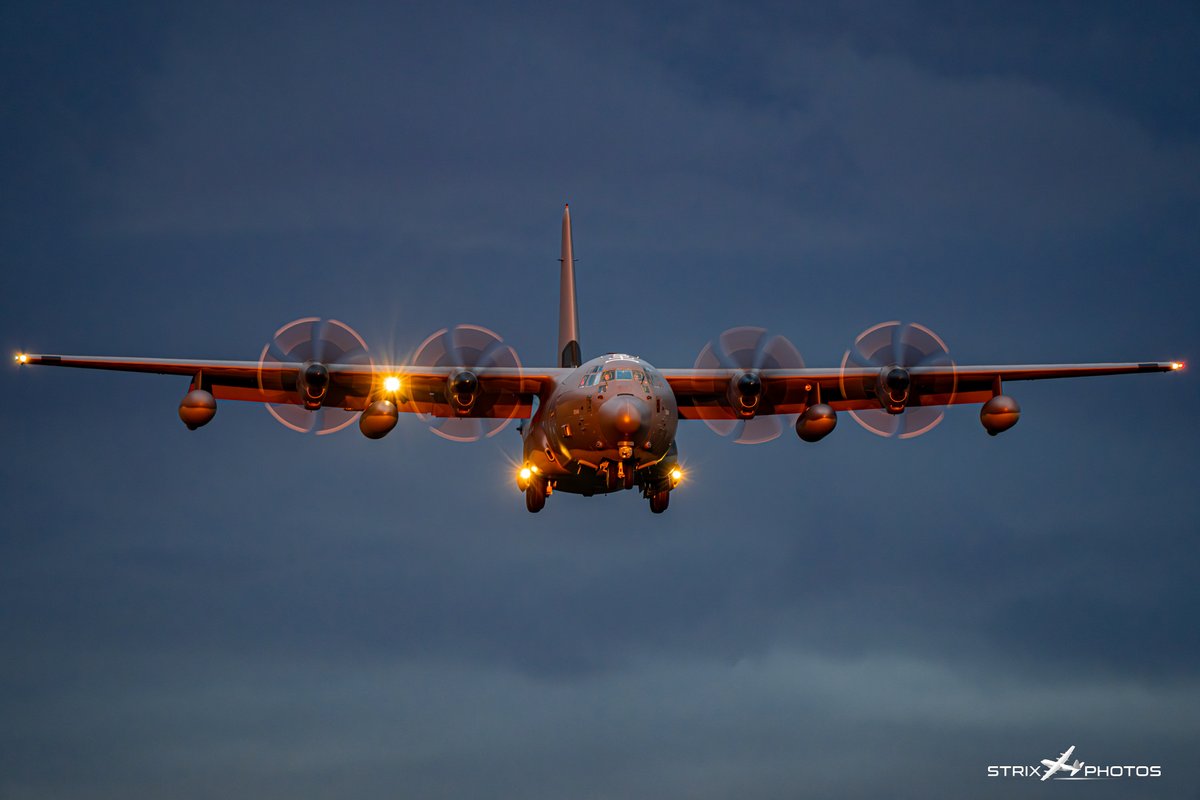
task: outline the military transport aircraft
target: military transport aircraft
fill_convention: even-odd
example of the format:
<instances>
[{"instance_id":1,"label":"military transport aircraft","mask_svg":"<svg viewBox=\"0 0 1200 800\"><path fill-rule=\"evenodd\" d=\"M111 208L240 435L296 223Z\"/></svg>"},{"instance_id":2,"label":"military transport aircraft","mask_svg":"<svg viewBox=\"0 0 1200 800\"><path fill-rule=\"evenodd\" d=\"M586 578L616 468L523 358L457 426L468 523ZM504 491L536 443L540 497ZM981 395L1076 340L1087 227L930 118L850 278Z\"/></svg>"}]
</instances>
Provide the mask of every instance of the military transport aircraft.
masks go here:
<instances>
[{"instance_id":1,"label":"military transport aircraft","mask_svg":"<svg viewBox=\"0 0 1200 800\"><path fill-rule=\"evenodd\" d=\"M524 454L515 479L530 512L539 512L553 491L590 495L637 488L655 513L662 513L683 477L675 441L678 420L698 419L740 443L760 443L780 436L785 418L804 442L817 442L834 430L841 410L878 435L908 438L928 431L942 419L941 406L981 402L981 424L993 436L1017 424L1021 408L1002 388L1013 381L1180 370L1182 362L962 366L954 363L944 342L929 329L917 324L881 323L862 333L835 368L807 368L788 339L757 328L730 329L702 349L692 369L658 369L637 356L610 352L584 362L580 342L569 208L563 208L557 367L523 367L515 351L488 329L467 325L437 331L419 346L409 364L375 364L363 339L343 322L310 317L283 326L254 362L18 354L18 364L103 369L187 376L191 383L179 406L179 417L192 430L213 420L219 399L262 402L281 423L300 432L333 433L357 419L362 434L376 440L393 430L401 412L416 413L444 438L466 442L495 434L518 418Z\"/></svg>"}]
</instances>

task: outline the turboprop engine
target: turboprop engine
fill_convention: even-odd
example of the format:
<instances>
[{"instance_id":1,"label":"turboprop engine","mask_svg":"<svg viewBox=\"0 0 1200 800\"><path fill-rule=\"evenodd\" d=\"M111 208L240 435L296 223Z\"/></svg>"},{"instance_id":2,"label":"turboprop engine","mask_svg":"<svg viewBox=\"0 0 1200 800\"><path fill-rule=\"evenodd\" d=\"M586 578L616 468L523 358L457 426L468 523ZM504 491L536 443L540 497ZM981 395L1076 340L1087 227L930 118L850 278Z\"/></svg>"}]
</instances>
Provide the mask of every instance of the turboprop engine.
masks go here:
<instances>
[{"instance_id":1,"label":"turboprop engine","mask_svg":"<svg viewBox=\"0 0 1200 800\"><path fill-rule=\"evenodd\" d=\"M475 373L469 370L462 370L449 377L447 381L447 398L456 413L465 415L470 412L474 405L479 392L479 380Z\"/></svg>"},{"instance_id":2,"label":"turboprop engine","mask_svg":"<svg viewBox=\"0 0 1200 800\"><path fill-rule=\"evenodd\" d=\"M875 393L886 411L891 414L898 414L903 412L908 402L911 385L911 376L907 369L892 364L881 369L876 380Z\"/></svg>"},{"instance_id":3,"label":"turboprop engine","mask_svg":"<svg viewBox=\"0 0 1200 800\"><path fill-rule=\"evenodd\" d=\"M297 382L303 406L310 410L315 410L321 407L326 394L329 388L330 380L329 369L322 363L310 362L301 369L297 377Z\"/></svg>"},{"instance_id":4,"label":"turboprop engine","mask_svg":"<svg viewBox=\"0 0 1200 800\"><path fill-rule=\"evenodd\" d=\"M731 379L728 392L728 398L731 406L740 417L747 418L753 417L757 411L763 388L761 379L755 372L746 372Z\"/></svg>"},{"instance_id":5,"label":"turboprop engine","mask_svg":"<svg viewBox=\"0 0 1200 800\"><path fill-rule=\"evenodd\" d=\"M370 374L372 363L366 343L358 333L344 323L331 319L305 317L291 322L277 330L260 355L258 367L258 387L265 395L266 408L273 418L293 431L320 435L334 432L350 425L359 413L349 408L347 391L353 388L350 382L334 370L346 367L361 369L364 374Z\"/></svg>"},{"instance_id":6,"label":"turboprop engine","mask_svg":"<svg viewBox=\"0 0 1200 800\"><path fill-rule=\"evenodd\" d=\"M879 408L851 408L847 410L852 419L871 432L884 437L911 438L931 430L945 416L941 406L952 404L957 390L957 369L944 341L928 328L918 324L893 321L872 326L859 335L843 357L841 379L842 389L851 393L847 397L872 399L879 403Z\"/></svg>"},{"instance_id":7,"label":"turboprop engine","mask_svg":"<svg viewBox=\"0 0 1200 800\"><path fill-rule=\"evenodd\" d=\"M728 436L740 444L755 444L770 441L780 436L783 430L780 414L765 413L778 398L772 387L770 376L773 371L804 369L803 358L787 338L760 328L740 327L727 330L703 347L697 357L694 365L697 370L724 370L729 377L723 397L714 396L702 402L714 410L698 415L711 430L721 436Z\"/></svg>"}]
</instances>

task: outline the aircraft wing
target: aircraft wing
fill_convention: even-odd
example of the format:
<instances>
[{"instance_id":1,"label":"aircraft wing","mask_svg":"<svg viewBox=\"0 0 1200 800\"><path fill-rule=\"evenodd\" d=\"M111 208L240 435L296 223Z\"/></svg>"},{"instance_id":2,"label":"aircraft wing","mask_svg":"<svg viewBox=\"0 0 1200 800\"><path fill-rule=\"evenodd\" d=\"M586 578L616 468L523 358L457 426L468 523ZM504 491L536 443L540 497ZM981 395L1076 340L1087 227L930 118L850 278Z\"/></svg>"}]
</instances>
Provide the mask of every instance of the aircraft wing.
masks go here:
<instances>
[{"instance_id":1,"label":"aircraft wing","mask_svg":"<svg viewBox=\"0 0 1200 800\"><path fill-rule=\"evenodd\" d=\"M936 406L987 402L1004 382L1171 371L1183 368L1182 362L1129 362L1032 365L935 366L909 368L913 387L908 406ZM852 367L824 369L761 370L762 397L757 414L800 414L809 405L822 401L837 410L879 409L880 403L873 391L880 369ZM680 417L684 419L737 419L730 400L733 384L745 371L736 368L660 370L677 398Z\"/></svg>"},{"instance_id":2,"label":"aircraft wing","mask_svg":"<svg viewBox=\"0 0 1200 800\"><path fill-rule=\"evenodd\" d=\"M20 364L96 369L187 376L193 388L202 388L212 393L216 399L293 404L301 404L297 381L302 363L261 364L256 361L231 361L23 354L16 358ZM363 410L374 397L382 394L385 377L399 378L398 411L448 417L456 416L446 400L447 380L461 368L405 365L351 364L328 364L330 384L324 406ZM479 380L479 394L489 402L478 403L466 417L530 417L533 398L550 390L570 370L557 368L534 370L507 368L482 368L474 370Z\"/></svg>"}]
</instances>

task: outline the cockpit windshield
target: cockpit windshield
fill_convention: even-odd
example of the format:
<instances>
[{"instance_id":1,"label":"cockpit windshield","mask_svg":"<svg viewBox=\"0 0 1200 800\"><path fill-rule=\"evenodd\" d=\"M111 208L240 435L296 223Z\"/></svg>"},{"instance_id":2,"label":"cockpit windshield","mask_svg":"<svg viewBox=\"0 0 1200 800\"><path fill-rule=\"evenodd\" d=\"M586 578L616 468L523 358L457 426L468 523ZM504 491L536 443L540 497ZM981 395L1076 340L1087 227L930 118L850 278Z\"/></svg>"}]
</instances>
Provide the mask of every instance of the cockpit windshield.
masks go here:
<instances>
[{"instance_id":1,"label":"cockpit windshield","mask_svg":"<svg viewBox=\"0 0 1200 800\"><path fill-rule=\"evenodd\" d=\"M636 381L644 385L649 385L648 377L644 371L630 368L620 367L603 370L599 367L595 367L581 379L579 386L591 386L599 384L605 384L611 381Z\"/></svg>"}]
</instances>

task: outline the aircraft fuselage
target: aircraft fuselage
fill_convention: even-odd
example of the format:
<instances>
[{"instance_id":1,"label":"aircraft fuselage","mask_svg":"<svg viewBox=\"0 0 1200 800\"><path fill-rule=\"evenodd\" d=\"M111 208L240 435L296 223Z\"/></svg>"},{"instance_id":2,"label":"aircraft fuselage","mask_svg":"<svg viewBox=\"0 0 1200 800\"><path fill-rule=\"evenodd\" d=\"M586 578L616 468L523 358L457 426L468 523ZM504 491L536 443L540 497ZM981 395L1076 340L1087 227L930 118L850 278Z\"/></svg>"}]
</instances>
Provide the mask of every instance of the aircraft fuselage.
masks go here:
<instances>
[{"instance_id":1,"label":"aircraft fuselage","mask_svg":"<svg viewBox=\"0 0 1200 800\"><path fill-rule=\"evenodd\" d=\"M640 486L645 493L666 487L670 470L675 467L674 439L678 422L678 407L669 385L652 365L637 357L621 354L609 354L588 361L568 374L539 405L523 436L525 464L542 480L552 483L555 490L590 495Z\"/></svg>"}]
</instances>

